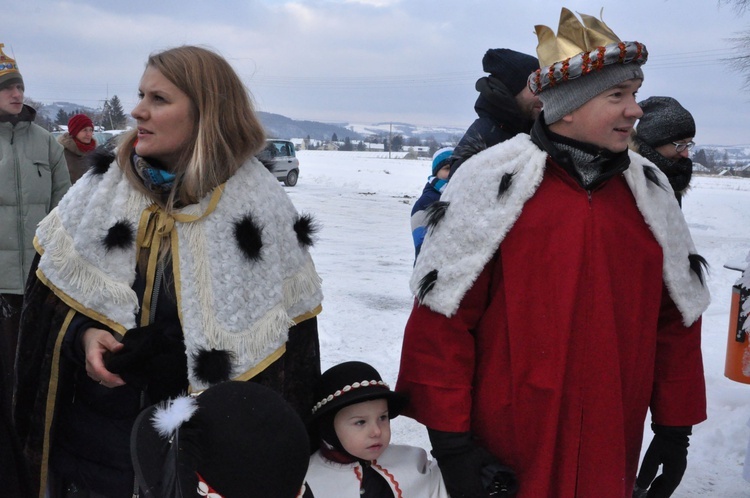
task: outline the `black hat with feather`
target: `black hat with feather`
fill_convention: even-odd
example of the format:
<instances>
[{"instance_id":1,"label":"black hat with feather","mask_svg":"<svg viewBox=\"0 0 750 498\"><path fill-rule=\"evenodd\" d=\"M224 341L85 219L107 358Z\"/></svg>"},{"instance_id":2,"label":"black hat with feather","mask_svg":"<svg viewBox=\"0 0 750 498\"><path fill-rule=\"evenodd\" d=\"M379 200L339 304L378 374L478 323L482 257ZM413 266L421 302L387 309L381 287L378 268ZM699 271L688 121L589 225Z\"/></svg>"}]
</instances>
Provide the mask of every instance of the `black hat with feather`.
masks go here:
<instances>
[{"instance_id":1,"label":"black hat with feather","mask_svg":"<svg viewBox=\"0 0 750 498\"><path fill-rule=\"evenodd\" d=\"M293 498L300 492L307 469L310 448L305 427L297 414L281 396L267 387L251 382L230 381L215 385L198 395L181 397L146 409L137 418L131 436L131 456L142 497L181 498L204 496L219 496L223 498L237 498L251 496L262 498Z\"/></svg>"}]
</instances>

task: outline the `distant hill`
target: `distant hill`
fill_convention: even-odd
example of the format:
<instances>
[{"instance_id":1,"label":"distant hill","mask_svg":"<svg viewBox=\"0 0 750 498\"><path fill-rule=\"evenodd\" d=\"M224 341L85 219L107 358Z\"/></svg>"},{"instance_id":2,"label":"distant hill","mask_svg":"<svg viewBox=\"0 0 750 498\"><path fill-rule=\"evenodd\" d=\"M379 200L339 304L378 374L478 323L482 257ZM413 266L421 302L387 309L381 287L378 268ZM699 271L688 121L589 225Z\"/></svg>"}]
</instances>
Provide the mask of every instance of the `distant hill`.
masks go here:
<instances>
[{"instance_id":1,"label":"distant hill","mask_svg":"<svg viewBox=\"0 0 750 498\"><path fill-rule=\"evenodd\" d=\"M331 140L334 132L341 141L347 136L351 139L357 140L365 137L359 133L338 124L328 124L314 121L296 120L280 115L266 112L258 112L258 115L265 129L268 136L272 138L305 138L309 136L311 139L322 140Z\"/></svg>"},{"instance_id":2,"label":"distant hill","mask_svg":"<svg viewBox=\"0 0 750 498\"><path fill-rule=\"evenodd\" d=\"M259 118L267 133L270 138L308 138L329 141L335 133L340 141L347 137L353 140L360 140L372 135L387 136L390 132L394 135L399 134L406 138L414 137L425 138L434 137L438 142L442 142L461 137L465 130L461 129L437 126L431 127L422 127L400 122L367 124L333 123L328 123L306 120L295 120L282 115L265 112L258 112ZM43 105L39 112L50 120L54 122L60 109L69 113L79 110L91 116L96 115L101 110L74 103L61 101Z\"/></svg>"},{"instance_id":3,"label":"distant hill","mask_svg":"<svg viewBox=\"0 0 750 498\"><path fill-rule=\"evenodd\" d=\"M101 111L89 107L78 104L67 102L54 102L50 104L44 104L42 108L38 112L54 122L60 109L64 110L68 114L79 110L88 115L92 116Z\"/></svg>"}]
</instances>

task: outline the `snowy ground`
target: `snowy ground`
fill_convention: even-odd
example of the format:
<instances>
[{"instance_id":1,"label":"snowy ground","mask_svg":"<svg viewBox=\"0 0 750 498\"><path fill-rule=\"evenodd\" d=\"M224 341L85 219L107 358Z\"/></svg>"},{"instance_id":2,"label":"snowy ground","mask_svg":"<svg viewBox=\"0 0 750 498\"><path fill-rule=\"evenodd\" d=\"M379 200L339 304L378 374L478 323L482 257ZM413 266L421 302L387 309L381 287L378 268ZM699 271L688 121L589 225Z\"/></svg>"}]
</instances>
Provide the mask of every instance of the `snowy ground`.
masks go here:
<instances>
[{"instance_id":1,"label":"snowy ground","mask_svg":"<svg viewBox=\"0 0 750 498\"><path fill-rule=\"evenodd\" d=\"M313 254L325 291L324 309L319 319L324 369L342 361L357 359L369 362L378 369L386 382L394 384L397 376L403 330L411 308L411 297L408 286L413 260L413 247L410 234L409 218L412 205L421 192L429 172L429 162L388 158L387 153L299 151L300 179L297 187L285 188L299 210L313 214L322 226ZM703 347L708 395L708 421L693 428L687 474L673 498L706 497L737 498L750 497L750 484L742 479L744 455L750 433L746 423L750 417L750 385L733 382L723 377L731 288L740 273L722 268L730 260L743 260L750 248L750 179L697 177L683 203L683 209L699 251L711 264L709 283L713 301L704 316ZM393 421L393 441L430 448L424 428L409 418L399 417ZM644 450L651 438L649 429L645 435Z\"/></svg>"}]
</instances>

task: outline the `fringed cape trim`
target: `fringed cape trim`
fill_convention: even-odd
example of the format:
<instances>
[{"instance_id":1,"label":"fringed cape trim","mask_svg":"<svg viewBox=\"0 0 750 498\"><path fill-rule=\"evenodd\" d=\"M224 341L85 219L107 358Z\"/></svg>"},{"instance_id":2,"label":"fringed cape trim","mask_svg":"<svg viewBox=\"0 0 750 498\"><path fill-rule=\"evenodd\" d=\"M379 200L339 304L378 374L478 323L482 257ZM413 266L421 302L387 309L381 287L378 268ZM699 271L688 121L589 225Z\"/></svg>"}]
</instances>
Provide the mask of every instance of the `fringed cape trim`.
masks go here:
<instances>
[{"instance_id":1,"label":"fringed cape trim","mask_svg":"<svg viewBox=\"0 0 750 498\"><path fill-rule=\"evenodd\" d=\"M146 275L151 281L160 241L168 238L171 249L177 306L188 354L189 379L194 390L206 387L194 374L193 353L201 350L222 349L232 351L232 376L243 375L275 354L286 342L288 330L299 316L317 314L322 300L321 282L306 247L299 242L293 226L300 216L274 177L255 159L247 162L222 186L196 204L188 206L171 215L164 212L131 185L119 167L111 167L102 175L85 174L38 227L35 244L41 256L37 276L69 306L123 334L137 325L138 297L133 290L137 254L141 247L149 247L152 252ZM249 216L258 228L262 244L255 259L248 258L238 242L237 222ZM126 247L109 247L103 241L114 225L137 228L137 237ZM143 316L147 311L149 291L145 293Z\"/></svg>"}]
</instances>

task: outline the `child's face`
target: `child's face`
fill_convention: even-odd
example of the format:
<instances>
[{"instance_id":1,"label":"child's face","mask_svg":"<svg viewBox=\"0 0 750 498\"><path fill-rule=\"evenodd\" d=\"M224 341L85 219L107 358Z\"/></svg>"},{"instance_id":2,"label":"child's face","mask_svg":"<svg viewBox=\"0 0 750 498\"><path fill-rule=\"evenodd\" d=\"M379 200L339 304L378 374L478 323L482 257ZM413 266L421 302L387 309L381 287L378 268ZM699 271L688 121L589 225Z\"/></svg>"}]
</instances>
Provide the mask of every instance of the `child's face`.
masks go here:
<instances>
[{"instance_id":1,"label":"child's face","mask_svg":"<svg viewBox=\"0 0 750 498\"><path fill-rule=\"evenodd\" d=\"M350 405L341 409L334 418L334 429L344 449L353 456L363 460L374 460L378 458L389 444L391 435L387 401L383 399L376 399Z\"/></svg>"},{"instance_id":2,"label":"child's face","mask_svg":"<svg viewBox=\"0 0 750 498\"><path fill-rule=\"evenodd\" d=\"M436 176L440 179L447 179L450 173L450 165L446 165L441 168L438 171Z\"/></svg>"}]
</instances>

